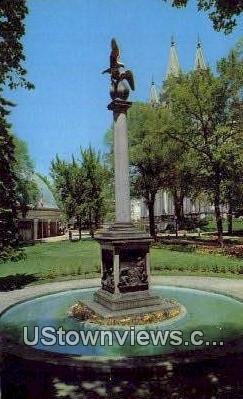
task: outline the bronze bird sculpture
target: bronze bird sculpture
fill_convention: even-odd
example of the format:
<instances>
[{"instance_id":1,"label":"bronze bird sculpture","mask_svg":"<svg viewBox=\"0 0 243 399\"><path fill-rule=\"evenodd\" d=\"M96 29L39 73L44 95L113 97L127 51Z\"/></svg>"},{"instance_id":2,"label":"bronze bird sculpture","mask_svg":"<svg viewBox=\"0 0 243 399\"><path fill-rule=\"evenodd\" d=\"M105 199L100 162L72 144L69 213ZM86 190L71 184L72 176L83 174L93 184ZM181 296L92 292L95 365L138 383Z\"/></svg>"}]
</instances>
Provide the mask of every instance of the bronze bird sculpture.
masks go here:
<instances>
[{"instance_id":1,"label":"bronze bird sculpture","mask_svg":"<svg viewBox=\"0 0 243 399\"><path fill-rule=\"evenodd\" d=\"M124 65L120 60L120 52L119 48L115 39L113 38L111 41L110 65L110 67L102 72L103 74L108 72L111 76L111 82L113 87L113 91L119 96L118 89L119 83L125 80L127 81L129 85L132 90L135 90L135 87L133 74L131 70L126 70L124 69Z\"/></svg>"}]
</instances>

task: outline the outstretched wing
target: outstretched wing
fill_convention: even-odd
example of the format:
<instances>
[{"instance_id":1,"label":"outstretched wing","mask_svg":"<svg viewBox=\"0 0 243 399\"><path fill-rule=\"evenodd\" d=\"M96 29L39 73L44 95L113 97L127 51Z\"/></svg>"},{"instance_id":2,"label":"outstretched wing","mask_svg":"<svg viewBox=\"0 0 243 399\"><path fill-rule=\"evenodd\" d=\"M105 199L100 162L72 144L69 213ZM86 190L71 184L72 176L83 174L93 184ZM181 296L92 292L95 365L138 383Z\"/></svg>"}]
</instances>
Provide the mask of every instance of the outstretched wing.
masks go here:
<instances>
[{"instance_id":1,"label":"outstretched wing","mask_svg":"<svg viewBox=\"0 0 243 399\"><path fill-rule=\"evenodd\" d=\"M128 82L130 86L130 87L133 91L135 90L135 86L133 74L131 70L127 70L126 72L125 70L125 78Z\"/></svg>"},{"instance_id":2,"label":"outstretched wing","mask_svg":"<svg viewBox=\"0 0 243 399\"><path fill-rule=\"evenodd\" d=\"M119 49L116 41L115 38L112 38L111 43L111 47L112 51L117 51L119 54Z\"/></svg>"},{"instance_id":3,"label":"outstretched wing","mask_svg":"<svg viewBox=\"0 0 243 399\"><path fill-rule=\"evenodd\" d=\"M119 62L120 52L119 48L115 39L113 38L111 41L111 46L110 63L110 67L112 68L117 67L117 63Z\"/></svg>"},{"instance_id":4,"label":"outstretched wing","mask_svg":"<svg viewBox=\"0 0 243 399\"><path fill-rule=\"evenodd\" d=\"M109 68L107 69L103 71L102 70L102 74L109 73L110 75L111 71L111 68Z\"/></svg>"}]
</instances>

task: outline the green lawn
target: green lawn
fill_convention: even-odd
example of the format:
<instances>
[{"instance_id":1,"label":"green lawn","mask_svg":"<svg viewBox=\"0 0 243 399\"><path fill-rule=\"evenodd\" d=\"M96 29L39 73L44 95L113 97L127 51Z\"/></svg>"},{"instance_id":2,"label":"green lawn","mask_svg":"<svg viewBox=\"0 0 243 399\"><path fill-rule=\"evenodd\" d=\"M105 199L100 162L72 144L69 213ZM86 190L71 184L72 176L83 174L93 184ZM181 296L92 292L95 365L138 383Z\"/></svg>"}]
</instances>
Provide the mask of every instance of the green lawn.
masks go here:
<instances>
[{"instance_id":1,"label":"green lawn","mask_svg":"<svg viewBox=\"0 0 243 399\"><path fill-rule=\"evenodd\" d=\"M94 241L88 240L78 242L72 242L66 241L58 243L40 244L24 248L28 259L17 262L8 262L0 265L0 277L17 274L36 274L44 280L75 278L80 275L90 277L98 273L100 269L100 255L99 244ZM172 251L166 248L152 248L151 255L152 272L155 274L169 273L174 274L197 274L199 275L216 273L220 275L243 275L243 259L230 258L223 255L218 255L204 254L193 252L192 253Z\"/></svg>"},{"instance_id":2,"label":"green lawn","mask_svg":"<svg viewBox=\"0 0 243 399\"><path fill-rule=\"evenodd\" d=\"M179 271L184 273L182 274L189 274L192 272L198 274L224 273L229 274L236 274L243 273L243 259L231 258L227 256L223 255L215 254L205 254L194 252L183 252L173 251L165 248L161 249L153 248L151 252L151 262L153 271L168 272L172 272Z\"/></svg>"},{"instance_id":3,"label":"green lawn","mask_svg":"<svg viewBox=\"0 0 243 399\"><path fill-rule=\"evenodd\" d=\"M211 232L217 231L216 222L214 219L210 219L208 225L207 225L201 229L204 231ZM234 219L233 222L233 231L235 232L239 231L243 231L243 220L239 219ZM226 220L224 220L223 223L223 229L226 233L228 229L228 224Z\"/></svg>"},{"instance_id":4,"label":"green lawn","mask_svg":"<svg viewBox=\"0 0 243 399\"><path fill-rule=\"evenodd\" d=\"M0 265L0 276L5 276L18 273L37 274L49 279L58 276L66 276L70 275L95 273L99 272L100 258L99 244L94 241L86 240L87 241L75 242L64 241L57 243L44 243L31 246L25 248L27 259L16 262L7 262Z\"/></svg>"}]
</instances>

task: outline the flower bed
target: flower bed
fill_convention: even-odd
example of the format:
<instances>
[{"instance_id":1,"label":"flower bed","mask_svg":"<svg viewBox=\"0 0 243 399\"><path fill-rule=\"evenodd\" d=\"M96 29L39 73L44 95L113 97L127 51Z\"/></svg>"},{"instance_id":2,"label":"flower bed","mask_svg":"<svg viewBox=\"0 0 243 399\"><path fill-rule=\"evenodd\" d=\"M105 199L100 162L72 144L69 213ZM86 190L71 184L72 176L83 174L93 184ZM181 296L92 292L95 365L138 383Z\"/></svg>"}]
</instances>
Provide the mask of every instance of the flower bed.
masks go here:
<instances>
[{"instance_id":1,"label":"flower bed","mask_svg":"<svg viewBox=\"0 0 243 399\"><path fill-rule=\"evenodd\" d=\"M104 318L96 314L92 311L85 305L81 302L74 304L69 310L68 315L77 319L82 322L88 321L87 322L96 324L109 326L116 325L126 326L152 324L167 320L173 318L177 316L181 313L181 306L174 301L172 301L175 305L173 309L153 312L141 315L136 315L118 318Z\"/></svg>"}]
</instances>

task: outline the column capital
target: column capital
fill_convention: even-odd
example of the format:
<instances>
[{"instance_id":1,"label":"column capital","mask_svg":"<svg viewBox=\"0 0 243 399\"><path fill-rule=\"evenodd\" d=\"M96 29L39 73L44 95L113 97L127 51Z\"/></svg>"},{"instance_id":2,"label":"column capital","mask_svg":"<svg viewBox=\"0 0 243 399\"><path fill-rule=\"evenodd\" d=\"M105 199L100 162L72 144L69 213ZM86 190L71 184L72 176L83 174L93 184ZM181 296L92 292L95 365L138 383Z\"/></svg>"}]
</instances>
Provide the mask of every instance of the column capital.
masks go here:
<instances>
[{"instance_id":1,"label":"column capital","mask_svg":"<svg viewBox=\"0 0 243 399\"><path fill-rule=\"evenodd\" d=\"M132 106L132 102L120 100L119 99L115 99L109 104L108 104L107 108L115 113L126 113L128 109Z\"/></svg>"}]
</instances>

